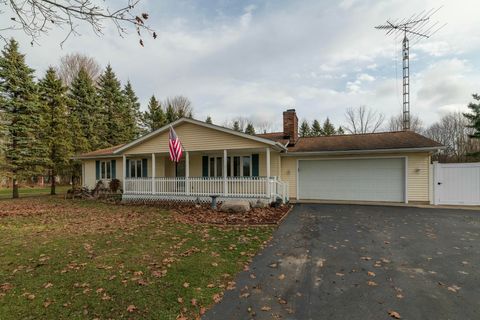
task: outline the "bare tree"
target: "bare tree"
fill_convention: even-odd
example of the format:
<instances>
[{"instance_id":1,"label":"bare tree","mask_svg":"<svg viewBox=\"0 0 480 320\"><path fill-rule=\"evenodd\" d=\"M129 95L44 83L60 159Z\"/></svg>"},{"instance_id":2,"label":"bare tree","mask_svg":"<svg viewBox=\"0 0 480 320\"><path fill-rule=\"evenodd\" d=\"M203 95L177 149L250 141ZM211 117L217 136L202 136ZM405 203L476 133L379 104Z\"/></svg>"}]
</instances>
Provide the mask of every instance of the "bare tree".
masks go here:
<instances>
[{"instance_id":1,"label":"bare tree","mask_svg":"<svg viewBox=\"0 0 480 320\"><path fill-rule=\"evenodd\" d=\"M259 129L258 130L258 133L268 133L273 131L277 128L275 128L275 124L271 121L266 119L262 120L259 120L253 121L255 128Z\"/></svg>"},{"instance_id":2,"label":"bare tree","mask_svg":"<svg viewBox=\"0 0 480 320\"><path fill-rule=\"evenodd\" d=\"M424 134L428 137L443 144L446 148L434 156L434 159L444 162L457 162L470 161L469 154L480 150L480 142L474 139L470 139L470 135L473 133L473 129L468 127L469 121L459 112L452 112L445 115L438 121L425 130Z\"/></svg>"},{"instance_id":3,"label":"bare tree","mask_svg":"<svg viewBox=\"0 0 480 320\"><path fill-rule=\"evenodd\" d=\"M101 35L104 27L103 22L112 22L116 28L120 36L125 35L127 26L133 26L140 37L142 31L146 31L156 39L156 33L144 23L148 18L148 13L136 14L132 12L138 4L140 0L129 0L119 8L111 9L102 1L88 0L0 0L0 3L5 11L0 11L4 25L0 27L0 31L13 30L21 31L31 38L31 44L35 43L40 36L47 33L54 27L60 28L66 30L66 35L61 44L61 45L72 35L79 35L78 28L79 22L83 22L89 25L95 34ZM7 39L1 33L0 38ZM140 43L143 47L143 40L140 38Z\"/></svg>"},{"instance_id":4,"label":"bare tree","mask_svg":"<svg viewBox=\"0 0 480 320\"><path fill-rule=\"evenodd\" d=\"M357 134L372 133L377 131L382 125L384 121L385 117L383 114L369 108L365 106L360 106L356 108L349 107L346 111L345 115L347 124L343 127L346 131L353 134Z\"/></svg>"},{"instance_id":5,"label":"bare tree","mask_svg":"<svg viewBox=\"0 0 480 320\"><path fill-rule=\"evenodd\" d=\"M97 80L101 73L101 67L94 58L78 53L73 54L68 54L64 56L60 60L60 64L56 70L59 77L63 81L64 85L69 86L73 80L77 75L81 68L85 70L93 81Z\"/></svg>"},{"instance_id":6,"label":"bare tree","mask_svg":"<svg viewBox=\"0 0 480 320\"><path fill-rule=\"evenodd\" d=\"M400 114L399 115L393 116L390 118L386 129L388 131L402 131L403 129L403 116L404 115ZM410 118L410 131L412 131L418 133L422 133L424 130L423 125L423 121L416 115L411 115Z\"/></svg>"},{"instance_id":7,"label":"bare tree","mask_svg":"<svg viewBox=\"0 0 480 320\"><path fill-rule=\"evenodd\" d=\"M193 109L191 101L187 98L187 97L179 95L181 96L176 96L169 98L166 99L164 105L167 107L171 106L172 107L174 112L177 116L179 118L185 117L189 118L193 117Z\"/></svg>"}]
</instances>

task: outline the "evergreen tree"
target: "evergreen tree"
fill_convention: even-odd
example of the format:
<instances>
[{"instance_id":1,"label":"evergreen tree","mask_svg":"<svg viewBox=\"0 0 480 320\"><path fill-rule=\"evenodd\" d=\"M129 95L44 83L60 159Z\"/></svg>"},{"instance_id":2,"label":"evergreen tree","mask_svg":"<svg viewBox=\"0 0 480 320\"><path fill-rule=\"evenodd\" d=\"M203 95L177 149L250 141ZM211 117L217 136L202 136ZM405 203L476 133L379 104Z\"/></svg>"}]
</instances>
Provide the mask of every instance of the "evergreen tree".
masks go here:
<instances>
[{"instance_id":1,"label":"evergreen tree","mask_svg":"<svg viewBox=\"0 0 480 320\"><path fill-rule=\"evenodd\" d=\"M105 144L106 147L124 143L132 139L131 129L134 125L135 120L129 110L123 94L122 95L121 85L110 65L107 66L104 72L100 77L98 83L98 90L99 102L102 109L102 116L101 130L102 140Z\"/></svg>"},{"instance_id":2,"label":"evergreen tree","mask_svg":"<svg viewBox=\"0 0 480 320\"><path fill-rule=\"evenodd\" d=\"M126 137L128 140L132 140L136 138L140 135L141 131L141 123L142 125L141 117L140 104L131 84L129 80L124 88L123 93L126 105L127 114L126 118L128 122L126 123L125 128L128 132L126 133Z\"/></svg>"},{"instance_id":3,"label":"evergreen tree","mask_svg":"<svg viewBox=\"0 0 480 320\"><path fill-rule=\"evenodd\" d=\"M236 131L240 132L243 130L240 128L240 124L239 121L234 121L232 128L232 129Z\"/></svg>"},{"instance_id":4,"label":"evergreen tree","mask_svg":"<svg viewBox=\"0 0 480 320\"><path fill-rule=\"evenodd\" d=\"M245 133L251 135L255 135L255 129L252 123L248 123L245 130Z\"/></svg>"},{"instance_id":5,"label":"evergreen tree","mask_svg":"<svg viewBox=\"0 0 480 320\"><path fill-rule=\"evenodd\" d=\"M212 124L213 123L211 117L209 116L208 115L205 122L209 124Z\"/></svg>"},{"instance_id":6,"label":"evergreen tree","mask_svg":"<svg viewBox=\"0 0 480 320\"><path fill-rule=\"evenodd\" d=\"M168 104L167 105L166 111L165 115L167 124L171 123L179 119L178 115L173 106L174 105Z\"/></svg>"},{"instance_id":7,"label":"evergreen tree","mask_svg":"<svg viewBox=\"0 0 480 320\"><path fill-rule=\"evenodd\" d=\"M48 149L48 164L51 187L51 195L55 195L55 180L58 173L66 168L70 158L72 149L69 129L68 128L66 87L63 86L61 80L57 75L54 69L51 66L47 71L45 77L39 81L39 92L42 105L44 121L43 120L44 127L42 131L44 135L43 140Z\"/></svg>"},{"instance_id":8,"label":"evergreen tree","mask_svg":"<svg viewBox=\"0 0 480 320\"><path fill-rule=\"evenodd\" d=\"M464 116L468 119L470 123L468 127L474 129L474 133L471 136L471 138L480 139L480 95L478 94L473 94L473 99L477 101L477 103L473 103L473 102L468 105L469 110L470 108L470 113L464 113Z\"/></svg>"},{"instance_id":9,"label":"evergreen tree","mask_svg":"<svg viewBox=\"0 0 480 320\"><path fill-rule=\"evenodd\" d=\"M42 120L36 85L34 81L34 70L28 67L25 62L25 56L19 52L18 44L15 40L11 39L2 52L0 59L0 95L1 99L0 110L6 128L4 137L5 141L4 148L6 170L12 179L12 198L18 198L18 179L41 173L46 160L47 151L40 137L42 126Z\"/></svg>"},{"instance_id":10,"label":"evergreen tree","mask_svg":"<svg viewBox=\"0 0 480 320\"><path fill-rule=\"evenodd\" d=\"M326 136L335 135L336 133L335 127L333 126L328 117L327 117L323 125L323 134Z\"/></svg>"},{"instance_id":11,"label":"evergreen tree","mask_svg":"<svg viewBox=\"0 0 480 320\"><path fill-rule=\"evenodd\" d=\"M302 121L299 132L300 137L307 137L311 135L311 130L309 125L307 121L305 120L303 121Z\"/></svg>"},{"instance_id":12,"label":"evergreen tree","mask_svg":"<svg viewBox=\"0 0 480 320\"><path fill-rule=\"evenodd\" d=\"M311 135L314 136L319 136L323 135L323 131L321 126L318 120L315 119L312 124L311 129Z\"/></svg>"},{"instance_id":13,"label":"evergreen tree","mask_svg":"<svg viewBox=\"0 0 480 320\"><path fill-rule=\"evenodd\" d=\"M343 126L339 126L336 133L338 135L344 135L345 133L343 128L341 127Z\"/></svg>"},{"instance_id":14,"label":"evergreen tree","mask_svg":"<svg viewBox=\"0 0 480 320\"><path fill-rule=\"evenodd\" d=\"M92 80L84 69L80 69L79 74L73 79L69 94L69 119L72 136L72 143L74 154L79 154L94 150L106 146L103 140L103 125L101 115L102 113L98 101L94 82Z\"/></svg>"},{"instance_id":15,"label":"evergreen tree","mask_svg":"<svg viewBox=\"0 0 480 320\"><path fill-rule=\"evenodd\" d=\"M149 101L147 109L143 114L142 120L144 129L148 132L151 132L162 127L167 124L166 117L162 107L153 94Z\"/></svg>"}]
</instances>

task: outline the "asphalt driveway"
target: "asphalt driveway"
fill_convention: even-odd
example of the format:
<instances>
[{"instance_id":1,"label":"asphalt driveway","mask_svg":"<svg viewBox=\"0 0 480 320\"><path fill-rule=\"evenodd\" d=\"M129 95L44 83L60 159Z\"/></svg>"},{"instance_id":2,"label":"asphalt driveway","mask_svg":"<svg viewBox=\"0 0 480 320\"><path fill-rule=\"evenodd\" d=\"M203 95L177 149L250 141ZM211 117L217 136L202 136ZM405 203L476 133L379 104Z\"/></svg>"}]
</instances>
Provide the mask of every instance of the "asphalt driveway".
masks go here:
<instances>
[{"instance_id":1,"label":"asphalt driveway","mask_svg":"<svg viewBox=\"0 0 480 320\"><path fill-rule=\"evenodd\" d=\"M389 319L399 315L403 319L480 319L480 211L377 206L301 204L296 206L276 232L269 246L259 255L254 258L249 270L237 275L236 289L227 291L222 301L206 313L205 319Z\"/></svg>"}]
</instances>

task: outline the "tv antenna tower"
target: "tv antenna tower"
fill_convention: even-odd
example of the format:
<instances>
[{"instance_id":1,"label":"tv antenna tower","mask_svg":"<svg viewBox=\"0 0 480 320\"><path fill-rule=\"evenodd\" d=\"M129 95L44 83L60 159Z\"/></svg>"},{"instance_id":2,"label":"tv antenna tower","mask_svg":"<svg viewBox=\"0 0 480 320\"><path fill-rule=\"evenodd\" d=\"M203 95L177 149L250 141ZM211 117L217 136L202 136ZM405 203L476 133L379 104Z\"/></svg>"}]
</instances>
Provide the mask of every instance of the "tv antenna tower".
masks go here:
<instances>
[{"instance_id":1,"label":"tv antenna tower","mask_svg":"<svg viewBox=\"0 0 480 320\"><path fill-rule=\"evenodd\" d=\"M375 26L376 29L387 30L386 35L393 35L396 41L399 36L403 36L402 45L403 75L403 109L402 118L403 130L410 130L410 66L409 59L410 41L414 41L414 44L421 40L432 36L446 25L446 23L442 25L437 21L432 23L432 16L441 9L441 7L436 9L425 10L418 14L415 14L408 18L398 19L394 21L386 20L387 24Z\"/></svg>"}]
</instances>

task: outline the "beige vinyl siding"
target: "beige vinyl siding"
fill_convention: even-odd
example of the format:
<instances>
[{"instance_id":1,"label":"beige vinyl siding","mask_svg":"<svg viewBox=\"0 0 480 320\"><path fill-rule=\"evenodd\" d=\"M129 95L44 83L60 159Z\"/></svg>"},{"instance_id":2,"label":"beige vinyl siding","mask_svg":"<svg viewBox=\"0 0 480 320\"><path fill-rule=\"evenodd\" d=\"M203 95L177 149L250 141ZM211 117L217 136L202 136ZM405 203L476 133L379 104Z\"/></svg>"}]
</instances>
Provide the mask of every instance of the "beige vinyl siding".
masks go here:
<instances>
[{"instance_id":1,"label":"beige vinyl siding","mask_svg":"<svg viewBox=\"0 0 480 320\"><path fill-rule=\"evenodd\" d=\"M413 202L418 201L429 201L429 191L430 183L429 185L430 173L429 171L430 157L428 154L417 154L408 156L408 199Z\"/></svg>"},{"instance_id":2,"label":"beige vinyl siding","mask_svg":"<svg viewBox=\"0 0 480 320\"><path fill-rule=\"evenodd\" d=\"M405 153L403 154L380 154L358 155L345 155L327 156L319 157L315 156L307 157L294 157L286 156L281 158L281 180L289 183L289 196L294 199L297 197L297 160L302 159L333 159L371 157L408 157L408 170L407 186L408 202L429 202L429 169L430 157L428 153Z\"/></svg>"},{"instance_id":3,"label":"beige vinyl siding","mask_svg":"<svg viewBox=\"0 0 480 320\"><path fill-rule=\"evenodd\" d=\"M190 123L183 123L174 128L186 151L199 151L231 149L242 149L266 147L266 144L213 129L208 128ZM168 130L125 151L126 154L139 154L168 153Z\"/></svg>"},{"instance_id":4,"label":"beige vinyl siding","mask_svg":"<svg viewBox=\"0 0 480 320\"><path fill-rule=\"evenodd\" d=\"M280 153L275 151L270 150L270 175L280 177ZM259 152L259 176L265 176L267 175L266 164L266 153L264 152Z\"/></svg>"}]
</instances>

